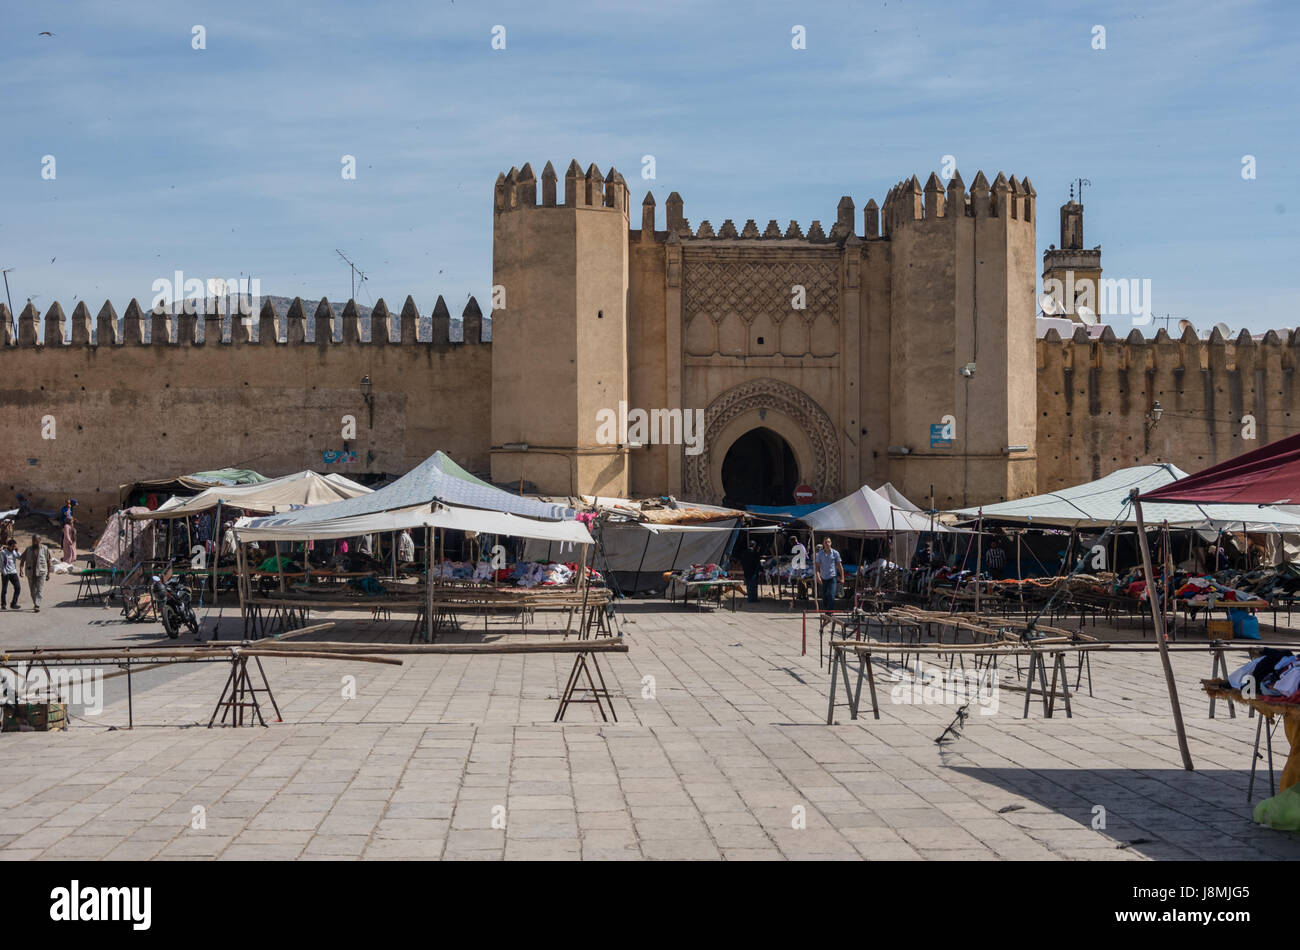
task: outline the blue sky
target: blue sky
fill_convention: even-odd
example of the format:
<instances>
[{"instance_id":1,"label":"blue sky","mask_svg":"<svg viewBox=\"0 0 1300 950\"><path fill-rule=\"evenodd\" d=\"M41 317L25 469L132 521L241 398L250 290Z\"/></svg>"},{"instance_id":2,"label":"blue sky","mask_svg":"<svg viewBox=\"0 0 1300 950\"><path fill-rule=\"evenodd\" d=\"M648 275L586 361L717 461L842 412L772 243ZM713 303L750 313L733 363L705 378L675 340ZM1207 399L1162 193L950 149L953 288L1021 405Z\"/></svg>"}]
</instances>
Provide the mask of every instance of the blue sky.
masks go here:
<instances>
[{"instance_id":1,"label":"blue sky","mask_svg":"<svg viewBox=\"0 0 1300 950\"><path fill-rule=\"evenodd\" d=\"M9 4L0 41L0 114L5 118L0 180L5 218L0 251L15 303L112 299L120 314L133 295L145 302L159 277L258 275L264 293L346 299L350 273L334 252L341 247L371 275L359 302L384 297L395 310L410 292L426 315L440 292L456 314L471 292L486 304L491 282L492 186L497 173L524 162L618 166L639 202L649 187L659 202L679 190L690 222L748 219L832 223L841 194L862 205L914 171L923 180L951 153L968 185L978 170L1030 176L1040 196L1039 251L1057 240L1056 210L1073 178L1087 176L1085 244L1101 244L1107 276L1151 279L1155 313L1257 330L1296 325L1300 126L1294 102L1300 48L1293 5L1248 2L1121 4L743 3L340 3L114 3ZM340 176L343 154L357 156L356 181ZM641 180L642 155L655 156L657 179ZM192 26L206 27L206 50L191 49ZM807 49L791 49L791 28L806 27ZM1242 156L1255 156L1257 179L1242 180ZM56 180L40 177L44 155L56 156ZM1106 27L1106 50L1092 49L1094 24ZM506 49L490 48L495 25L506 27Z\"/></svg>"}]
</instances>

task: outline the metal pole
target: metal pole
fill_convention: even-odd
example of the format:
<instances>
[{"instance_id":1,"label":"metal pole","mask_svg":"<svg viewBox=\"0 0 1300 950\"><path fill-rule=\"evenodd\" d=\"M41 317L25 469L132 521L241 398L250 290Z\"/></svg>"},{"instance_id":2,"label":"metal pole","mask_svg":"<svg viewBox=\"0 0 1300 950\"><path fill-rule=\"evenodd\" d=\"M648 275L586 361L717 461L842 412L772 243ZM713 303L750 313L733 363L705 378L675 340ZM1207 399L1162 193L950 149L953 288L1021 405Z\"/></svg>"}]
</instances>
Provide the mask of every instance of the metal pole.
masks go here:
<instances>
[{"instance_id":1,"label":"metal pole","mask_svg":"<svg viewBox=\"0 0 1300 950\"><path fill-rule=\"evenodd\" d=\"M1187 741L1177 690L1166 641L1163 612L1155 603L1152 563L1138 493L1135 488L1130 495L1136 519L1149 603L1167 686L1180 752L1185 770L1190 771L1194 769Z\"/></svg>"},{"instance_id":2,"label":"metal pole","mask_svg":"<svg viewBox=\"0 0 1300 950\"><path fill-rule=\"evenodd\" d=\"M982 561L982 530L983 518L981 505L978 512L977 531L977 556L974 573L975 589L975 612L978 614L980 610L980 569Z\"/></svg>"}]
</instances>

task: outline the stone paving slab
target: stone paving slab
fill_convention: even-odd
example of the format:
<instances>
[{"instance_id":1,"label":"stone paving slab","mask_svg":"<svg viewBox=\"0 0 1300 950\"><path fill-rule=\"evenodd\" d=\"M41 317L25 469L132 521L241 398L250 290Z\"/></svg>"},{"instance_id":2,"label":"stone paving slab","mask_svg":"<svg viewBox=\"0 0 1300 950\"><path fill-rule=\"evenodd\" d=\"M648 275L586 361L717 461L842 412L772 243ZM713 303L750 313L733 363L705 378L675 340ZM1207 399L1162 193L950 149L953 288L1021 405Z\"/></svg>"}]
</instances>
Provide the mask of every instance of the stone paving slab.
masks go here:
<instances>
[{"instance_id":1,"label":"stone paving slab","mask_svg":"<svg viewBox=\"0 0 1300 950\"><path fill-rule=\"evenodd\" d=\"M406 656L402 667L301 659L264 661L286 722L237 730L204 728L227 672L219 664L137 675L132 730L122 700L111 701L99 716L77 716L67 733L2 735L6 769L0 771L0 856L9 859L634 859L1115 860L1300 858L1300 838L1254 826L1245 794L1255 719L1208 718L1198 682L1210 669L1207 655L1173 657L1197 771L1182 770L1156 654L1094 655L1093 692L1074 695L1074 718L1020 718L1024 694L1003 690L991 715L974 706L959 738L941 746L934 741L955 716L955 703L930 703L909 683L880 670L881 717L825 724L828 677L815 655L800 656L801 615L782 609L695 611L638 601L620 612L631 652L600 658L620 722L602 723L594 706L572 706L566 724L550 722L571 660L557 655ZM42 643L65 627L67 642L108 643L99 609L62 607L40 614ZM402 623L357 623L354 617L329 637L406 642ZM557 631L510 632L494 625L488 636L558 636ZM147 636L140 625L118 625L116 638ZM1015 683L1014 663L1003 660L1004 682ZM1267 776L1261 771L1255 799L1267 794ZM1287 744L1278 732L1279 765Z\"/></svg>"}]
</instances>

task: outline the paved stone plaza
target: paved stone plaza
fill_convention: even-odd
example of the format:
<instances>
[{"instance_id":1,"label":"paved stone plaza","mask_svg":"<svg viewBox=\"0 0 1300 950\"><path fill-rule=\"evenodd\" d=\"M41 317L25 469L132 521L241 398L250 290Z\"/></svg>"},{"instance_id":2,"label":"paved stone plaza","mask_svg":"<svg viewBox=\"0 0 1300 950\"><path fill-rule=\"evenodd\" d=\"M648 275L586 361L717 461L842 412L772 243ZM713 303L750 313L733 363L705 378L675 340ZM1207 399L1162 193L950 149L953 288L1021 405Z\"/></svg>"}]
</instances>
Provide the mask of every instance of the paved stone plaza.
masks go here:
<instances>
[{"instance_id":1,"label":"paved stone plaza","mask_svg":"<svg viewBox=\"0 0 1300 950\"><path fill-rule=\"evenodd\" d=\"M934 741L954 717L955 705L891 702L889 675L880 674L881 718L825 724L828 674L818 667L816 627L809 631L809 656L800 656L801 615L775 603L733 613L634 600L621 608L620 623L631 652L601 658L620 722L602 724L594 706L572 706L564 725L550 722L572 659L555 655L405 656L401 667L304 659L267 661L266 670L286 721L263 728L207 730L206 725L228 670L217 664L146 672L133 677L135 729L128 730L123 679L111 680L102 714L76 717L67 733L4 734L0 784L0 855L10 859L186 858L981 859L1300 859L1300 838L1254 826L1245 794L1255 719L1209 718L1198 680L1209 675L1209 656L1174 655L1196 772L1181 768L1157 655L1095 655L1092 695L1075 694L1072 718L1043 719L1039 707L1022 720L1023 694L1003 689L995 715L972 714L959 738L941 747ZM53 578L46 611L0 615L3 646L146 643L162 640L160 625L124 625L115 609L71 606L72 584ZM355 614L326 638L406 641L406 623L358 621ZM1003 661L1003 683L1015 683L1014 664ZM345 698L344 677L355 677L355 698ZM482 638L482 621L457 638ZM221 635L236 632L227 607ZM1269 793L1262 769L1255 800ZM1278 731L1278 769L1287 748ZM511 628L493 623L490 639Z\"/></svg>"}]
</instances>

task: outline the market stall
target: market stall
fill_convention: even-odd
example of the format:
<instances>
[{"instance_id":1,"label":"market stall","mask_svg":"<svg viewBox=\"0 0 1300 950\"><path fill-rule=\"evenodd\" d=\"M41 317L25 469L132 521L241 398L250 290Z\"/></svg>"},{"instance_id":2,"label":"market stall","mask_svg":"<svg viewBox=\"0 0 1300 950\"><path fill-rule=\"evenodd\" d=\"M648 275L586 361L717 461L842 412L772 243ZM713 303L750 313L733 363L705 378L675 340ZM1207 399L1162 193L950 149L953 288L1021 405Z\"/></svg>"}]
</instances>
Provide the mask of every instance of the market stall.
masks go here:
<instances>
[{"instance_id":1,"label":"market stall","mask_svg":"<svg viewBox=\"0 0 1300 950\"><path fill-rule=\"evenodd\" d=\"M1264 446L1251 452L1142 493L1134 492L1132 498L1139 526L1145 510L1160 506L1189 506L1197 508L1231 505L1256 512L1276 506L1289 506L1300 500L1300 434ZM1228 675L1227 687L1239 690L1248 684L1251 694L1246 699L1265 699L1271 705L1300 709L1300 677L1285 675L1285 664L1300 666L1289 651L1274 651L1286 655L1270 657L1270 673L1282 668L1284 680L1266 680L1260 673L1259 661ZM1292 748L1280 782L1281 796L1300 794L1294 790L1300 779L1300 716L1285 715L1286 734ZM1177 693L1166 655L1162 649L1173 714L1185 765L1188 769L1192 767L1184 733ZM1151 575L1150 558L1142 535L1144 558L1148 579ZM1157 614L1157 636L1163 646L1163 631ZM1271 718L1277 713L1261 708L1261 715ZM1277 694L1265 697L1266 692Z\"/></svg>"},{"instance_id":2,"label":"market stall","mask_svg":"<svg viewBox=\"0 0 1300 950\"><path fill-rule=\"evenodd\" d=\"M247 625L270 613L279 627L302 621L311 609L415 612L413 632L432 642L439 628L465 612L561 610L579 614L585 632L592 607L607 603L607 593L593 591L588 572L591 534L572 508L515 495L477 479L440 451L408 474L376 492L327 505L259 518L243 518L234 526L241 554L246 542L316 540L415 530L426 532L424 578L384 584L349 583L325 596L319 587L288 585L282 575L278 591L254 591L251 577L241 559L241 603ZM466 535L531 539L570 545L582 551L571 584L528 587L499 583L494 570L477 584L472 577L457 579L434 550L445 551L445 536L450 530Z\"/></svg>"}]
</instances>

